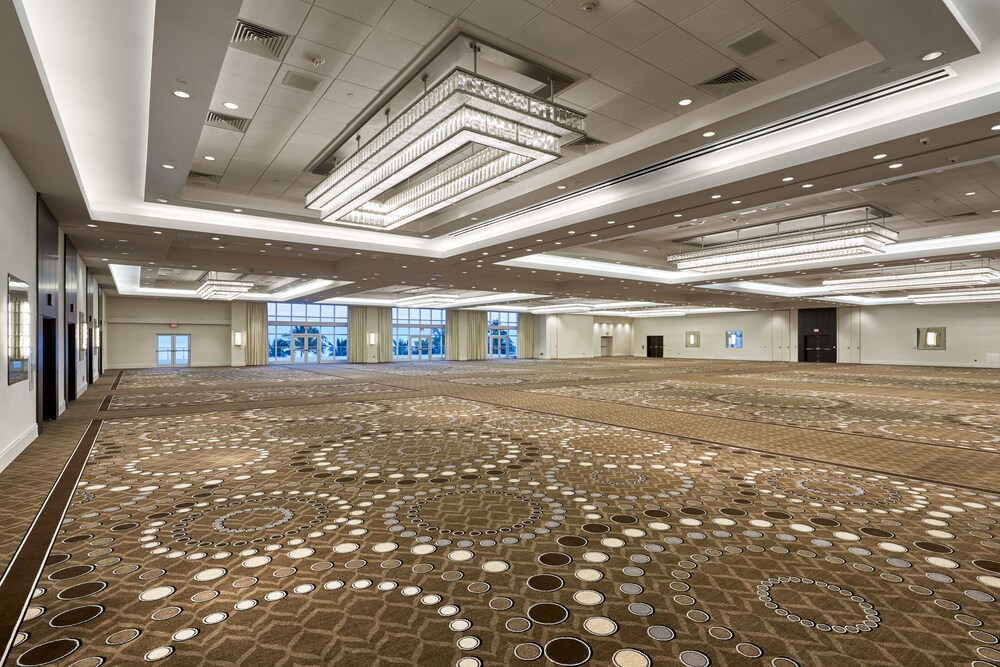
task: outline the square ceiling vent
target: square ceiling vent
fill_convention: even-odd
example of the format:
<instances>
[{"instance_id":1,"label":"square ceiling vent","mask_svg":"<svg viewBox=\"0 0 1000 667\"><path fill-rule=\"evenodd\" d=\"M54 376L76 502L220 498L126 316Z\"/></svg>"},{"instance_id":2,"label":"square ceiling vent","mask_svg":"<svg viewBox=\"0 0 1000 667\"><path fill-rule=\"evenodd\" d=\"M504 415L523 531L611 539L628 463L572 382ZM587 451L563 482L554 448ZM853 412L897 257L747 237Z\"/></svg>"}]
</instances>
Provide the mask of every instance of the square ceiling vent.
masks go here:
<instances>
[{"instance_id":1,"label":"square ceiling vent","mask_svg":"<svg viewBox=\"0 0 1000 667\"><path fill-rule=\"evenodd\" d=\"M263 26L239 19L236 26L231 42L231 46L275 60L283 60L291 42L289 36Z\"/></svg>"},{"instance_id":2,"label":"square ceiling vent","mask_svg":"<svg viewBox=\"0 0 1000 667\"><path fill-rule=\"evenodd\" d=\"M759 82L759 80L751 74L741 68L737 67L704 82L696 87L718 98L720 98L747 88Z\"/></svg>"},{"instance_id":3,"label":"square ceiling vent","mask_svg":"<svg viewBox=\"0 0 1000 667\"><path fill-rule=\"evenodd\" d=\"M777 43L776 39L762 29L759 29L728 44L728 47L742 56L747 57L751 56Z\"/></svg>"}]
</instances>

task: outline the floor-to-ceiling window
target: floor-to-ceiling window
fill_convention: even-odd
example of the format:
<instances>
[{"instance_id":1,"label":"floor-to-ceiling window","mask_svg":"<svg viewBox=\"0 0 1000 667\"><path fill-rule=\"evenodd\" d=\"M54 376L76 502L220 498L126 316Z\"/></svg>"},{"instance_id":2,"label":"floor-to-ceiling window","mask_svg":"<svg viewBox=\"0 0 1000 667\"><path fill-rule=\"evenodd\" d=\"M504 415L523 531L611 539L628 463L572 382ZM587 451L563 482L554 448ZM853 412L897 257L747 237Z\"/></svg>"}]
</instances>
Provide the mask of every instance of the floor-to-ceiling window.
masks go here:
<instances>
[{"instance_id":1,"label":"floor-to-ceiling window","mask_svg":"<svg viewBox=\"0 0 1000 667\"><path fill-rule=\"evenodd\" d=\"M424 308L392 308L393 339L393 358L397 360L420 360L443 359L445 352L445 310Z\"/></svg>"},{"instance_id":2,"label":"floor-to-ceiling window","mask_svg":"<svg viewBox=\"0 0 1000 667\"><path fill-rule=\"evenodd\" d=\"M315 363L339 361L347 361L347 306L327 304L283 303L268 303L269 363Z\"/></svg>"},{"instance_id":3,"label":"floor-to-ceiling window","mask_svg":"<svg viewBox=\"0 0 1000 667\"><path fill-rule=\"evenodd\" d=\"M488 315L487 347L489 359L496 359L517 358L518 325L518 316L516 312L496 312L490 311Z\"/></svg>"}]
</instances>

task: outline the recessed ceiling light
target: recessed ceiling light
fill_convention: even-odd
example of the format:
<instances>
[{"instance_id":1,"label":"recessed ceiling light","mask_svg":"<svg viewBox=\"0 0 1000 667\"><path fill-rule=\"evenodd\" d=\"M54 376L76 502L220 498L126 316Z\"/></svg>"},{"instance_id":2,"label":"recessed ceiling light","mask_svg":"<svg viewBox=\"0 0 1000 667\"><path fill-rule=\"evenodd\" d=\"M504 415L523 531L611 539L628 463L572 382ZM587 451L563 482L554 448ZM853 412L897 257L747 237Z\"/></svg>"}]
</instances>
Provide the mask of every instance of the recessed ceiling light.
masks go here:
<instances>
[{"instance_id":1,"label":"recessed ceiling light","mask_svg":"<svg viewBox=\"0 0 1000 667\"><path fill-rule=\"evenodd\" d=\"M571 230L567 232L568 234L572 235L576 234L576 232L572 230Z\"/></svg>"},{"instance_id":2,"label":"recessed ceiling light","mask_svg":"<svg viewBox=\"0 0 1000 667\"><path fill-rule=\"evenodd\" d=\"M672 217L678 218L682 217L682 214L678 213L676 213L672 215L674 216Z\"/></svg>"},{"instance_id":3,"label":"recessed ceiling light","mask_svg":"<svg viewBox=\"0 0 1000 667\"><path fill-rule=\"evenodd\" d=\"M189 99L191 96L191 94L185 91L181 90L173 90L172 93L175 96L182 99Z\"/></svg>"},{"instance_id":4,"label":"recessed ceiling light","mask_svg":"<svg viewBox=\"0 0 1000 667\"><path fill-rule=\"evenodd\" d=\"M599 235L596 233L591 233L590 236L592 237L596 237Z\"/></svg>"},{"instance_id":5,"label":"recessed ceiling light","mask_svg":"<svg viewBox=\"0 0 1000 667\"><path fill-rule=\"evenodd\" d=\"M473 221L478 221L478 217L471 217L470 220Z\"/></svg>"},{"instance_id":6,"label":"recessed ceiling light","mask_svg":"<svg viewBox=\"0 0 1000 667\"><path fill-rule=\"evenodd\" d=\"M1000 209L995 209L990 212L992 213L1000 213Z\"/></svg>"},{"instance_id":7,"label":"recessed ceiling light","mask_svg":"<svg viewBox=\"0 0 1000 667\"><path fill-rule=\"evenodd\" d=\"M993 126L990 129L993 131L1000 131L1000 124Z\"/></svg>"},{"instance_id":8,"label":"recessed ceiling light","mask_svg":"<svg viewBox=\"0 0 1000 667\"><path fill-rule=\"evenodd\" d=\"M716 194L711 196L712 199L717 199L721 198L721 195Z\"/></svg>"},{"instance_id":9,"label":"recessed ceiling light","mask_svg":"<svg viewBox=\"0 0 1000 667\"><path fill-rule=\"evenodd\" d=\"M313 251L317 251L320 249L317 247L313 247L312 249Z\"/></svg>"},{"instance_id":10,"label":"recessed ceiling light","mask_svg":"<svg viewBox=\"0 0 1000 667\"><path fill-rule=\"evenodd\" d=\"M734 200L730 203L733 204L735 204L734 205L742 203L741 200Z\"/></svg>"},{"instance_id":11,"label":"recessed ceiling light","mask_svg":"<svg viewBox=\"0 0 1000 667\"><path fill-rule=\"evenodd\" d=\"M535 241L536 243L540 243L543 242L543 239L536 239Z\"/></svg>"},{"instance_id":12,"label":"recessed ceiling light","mask_svg":"<svg viewBox=\"0 0 1000 667\"><path fill-rule=\"evenodd\" d=\"M899 168L903 166L902 163L896 163L889 165L890 170L891 169L895 169Z\"/></svg>"},{"instance_id":13,"label":"recessed ceiling light","mask_svg":"<svg viewBox=\"0 0 1000 667\"><path fill-rule=\"evenodd\" d=\"M175 169L175 166L171 164L165 163L164 162L161 166L166 169L172 170Z\"/></svg>"},{"instance_id":14,"label":"recessed ceiling light","mask_svg":"<svg viewBox=\"0 0 1000 667\"><path fill-rule=\"evenodd\" d=\"M226 108L231 110L235 110L239 108L239 105L233 102L224 102L223 105Z\"/></svg>"},{"instance_id":15,"label":"recessed ceiling light","mask_svg":"<svg viewBox=\"0 0 1000 667\"><path fill-rule=\"evenodd\" d=\"M217 159L213 156L207 155L203 158L207 161L214 161Z\"/></svg>"},{"instance_id":16,"label":"recessed ceiling light","mask_svg":"<svg viewBox=\"0 0 1000 667\"><path fill-rule=\"evenodd\" d=\"M634 224L631 224L627 226L628 229L632 229L636 227L635 226Z\"/></svg>"},{"instance_id":17,"label":"recessed ceiling light","mask_svg":"<svg viewBox=\"0 0 1000 667\"><path fill-rule=\"evenodd\" d=\"M274 245L270 242L265 242L264 246L271 246Z\"/></svg>"},{"instance_id":18,"label":"recessed ceiling light","mask_svg":"<svg viewBox=\"0 0 1000 667\"><path fill-rule=\"evenodd\" d=\"M812 188L813 186L813 184L806 183L808 184L802 184L802 188Z\"/></svg>"},{"instance_id":19,"label":"recessed ceiling light","mask_svg":"<svg viewBox=\"0 0 1000 667\"><path fill-rule=\"evenodd\" d=\"M218 237L211 237L211 240L215 241L219 241L221 239Z\"/></svg>"},{"instance_id":20,"label":"recessed ceiling light","mask_svg":"<svg viewBox=\"0 0 1000 667\"><path fill-rule=\"evenodd\" d=\"M976 194L976 192L969 192L965 193L965 196L972 196Z\"/></svg>"},{"instance_id":21,"label":"recessed ceiling light","mask_svg":"<svg viewBox=\"0 0 1000 667\"><path fill-rule=\"evenodd\" d=\"M243 209L239 208L234 208L233 211L239 213L243 211Z\"/></svg>"},{"instance_id":22,"label":"recessed ceiling light","mask_svg":"<svg viewBox=\"0 0 1000 667\"><path fill-rule=\"evenodd\" d=\"M97 228L98 226L98 225L90 223L89 224L88 222L87 227L92 228Z\"/></svg>"},{"instance_id":23,"label":"recessed ceiling light","mask_svg":"<svg viewBox=\"0 0 1000 667\"><path fill-rule=\"evenodd\" d=\"M161 235L163 231L155 230L153 232L154 235Z\"/></svg>"},{"instance_id":24,"label":"recessed ceiling light","mask_svg":"<svg viewBox=\"0 0 1000 667\"><path fill-rule=\"evenodd\" d=\"M692 100L687 98L681 100L677 103L681 106L687 106L691 104L692 104Z\"/></svg>"},{"instance_id":25,"label":"recessed ceiling light","mask_svg":"<svg viewBox=\"0 0 1000 667\"><path fill-rule=\"evenodd\" d=\"M887 154L883 153L880 153L873 156L873 159L878 160L883 159L887 157Z\"/></svg>"},{"instance_id":26,"label":"recessed ceiling light","mask_svg":"<svg viewBox=\"0 0 1000 667\"><path fill-rule=\"evenodd\" d=\"M616 221L612 220L608 221L607 222L608 225L612 225L615 224Z\"/></svg>"},{"instance_id":27,"label":"recessed ceiling light","mask_svg":"<svg viewBox=\"0 0 1000 667\"><path fill-rule=\"evenodd\" d=\"M707 138L715 136L716 133L713 131L706 131L708 132L704 132L702 136Z\"/></svg>"},{"instance_id":28,"label":"recessed ceiling light","mask_svg":"<svg viewBox=\"0 0 1000 667\"><path fill-rule=\"evenodd\" d=\"M557 189L562 190L564 190L568 187L565 185L559 185L558 184Z\"/></svg>"},{"instance_id":29,"label":"recessed ceiling light","mask_svg":"<svg viewBox=\"0 0 1000 667\"><path fill-rule=\"evenodd\" d=\"M789 182L795 179L794 178L794 177L789 176L782 178L783 183L784 182Z\"/></svg>"},{"instance_id":30,"label":"recessed ceiling light","mask_svg":"<svg viewBox=\"0 0 1000 667\"><path fill-rule=\"evenodd\" d=\"M157 198L156 201L160 203L167 203L168 201L167 199L163 198Z\"/></svg>"},{"instance_id":31,"label":"recessed ceiling light","mask_svg":"<svg viewBox=\"0 0 1000 667\"><path fill-rule=\"evenodd\" d=\"M923 55L921 58L922 61L932 61L937 59L944 55L944 51L940 50L933 50Z\"/></svg>"}]
</instances>

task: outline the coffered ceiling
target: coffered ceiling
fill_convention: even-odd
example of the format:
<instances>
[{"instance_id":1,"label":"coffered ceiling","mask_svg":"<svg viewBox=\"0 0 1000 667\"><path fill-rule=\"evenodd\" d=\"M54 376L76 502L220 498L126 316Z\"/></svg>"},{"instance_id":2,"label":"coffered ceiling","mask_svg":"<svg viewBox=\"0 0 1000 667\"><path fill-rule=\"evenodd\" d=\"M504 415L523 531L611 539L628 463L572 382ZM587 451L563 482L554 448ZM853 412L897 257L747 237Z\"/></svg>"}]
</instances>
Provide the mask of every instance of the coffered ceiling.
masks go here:
<instances>
[{"instance_id":1,"label":"coffered ceiling","mask_svg":"<svg viewBox=\"0 0 1000 667\"><path fill-rule=\"evenodd\" d=\"M577 0L238 0L120 3L14 0L7 12L25 32L3 46L13 77L51 119L0 109L3 137L47 200L106 289L116 290L108 264L141 267L152 288L190 287L204 271L222 271L260 282L261 290L310 285L306 300L381 299L397 288L429 290L451 300L496 294L534 295L539 304L588 299L594 305L648 301L634 311L672 306L751 307L806 302L800 295L777 288L819 286L824 278L849 272L1000 259L1000 80L1000 20L984 0L599 0L591 10ZM546 87L496 58L473 63L467 41L478 41L561 81L554 101L586 114L591 148L564 151L561 159L390 232L348 229L321 222L304 204L305 194L324 177L315 171L364 144L417 95L457 65L547 97ZM681 248L733 240L740 229L867 205L886 210L901 239L891 255L709 276L686 276L666 260ZM233 43L238 20L274 34L274 43ZM52 173L33 151L53 133L64 140ZM737 68L754 79L736 86L702 85ZM755 291L749 281L774 283L775 290ZM104 49L88 49L83 42L103 36Z\"/></svg>"}]
</instances>

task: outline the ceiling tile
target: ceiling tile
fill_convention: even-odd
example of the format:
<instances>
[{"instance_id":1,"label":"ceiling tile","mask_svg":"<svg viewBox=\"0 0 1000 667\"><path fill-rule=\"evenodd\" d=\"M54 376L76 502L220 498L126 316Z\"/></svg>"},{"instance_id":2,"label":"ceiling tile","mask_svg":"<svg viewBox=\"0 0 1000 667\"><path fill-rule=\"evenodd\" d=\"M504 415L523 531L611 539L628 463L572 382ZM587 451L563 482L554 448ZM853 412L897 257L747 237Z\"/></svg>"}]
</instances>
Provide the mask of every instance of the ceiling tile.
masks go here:
<instances>
[{"instance_id":1,"label":"ceiling tile","mask_svg":"<svg viewBox=\"0 0 1000 667\"><path fill-rule=\"evenodd\" d=\"M249 127L237 152L244 148L248 148L265 151L272 151L276 152L284 145L294 132L295 128L256 122Z\"/></svg>"},{"instance_id":2,"label":"ceiling tile","mask_svg":"<svg viewBox=\"0 0 1000 667\"><path fill-rule=\"evenodd\" d=\"M593 11L585 12L580 11L580 0L556 0L546 7L547 11L589 32L611 18L616 14L630 5L633 0L601 0Z\"/></svg>"},{"instance_id":3,"label":"ceiling tile","mask_svg":"<svg viewBox=\"0 0 1000 667\"><path fill-rule=\"evenodd\" d=\"M735 66L734 62L713 49L705 49L667 69L669 74L692 85L697 85L727 71Z\"/></svg>"},{"instance_id":4,"label":"ceiling tile","mask_svg":"<svg viewBox=\"0 0 1000 667\"><path fill-rule=\"evenodd\" d=\"M744 0L718 0L715 3L681 22L680 26L696 37L707 43L714 43L764 19L762 15Z\"/></svg>"},{"instance_id":5,"label":"ceiling tile","mask_svg":"<svg viewBox=\"0 0 1000 667\"><path fill-rule=\"evenodd\" d=\"M453 17L456 17L463 12L472 4L473 0L422 0L423 4L438 11Z\"/></svg>"},{"instance_id":6,"label":"ceiling tile","mask_svg":"<svg viewBox=\"0 0 1000 667\"><path fill-rule=\"evenodd\" d=\"M658 71L655 67L629 54L625 55L595 72L592 77L621 91L650 77Z\"/></svg>"},{"instance_id":7,"label":"ceiling tile","mask_svg":"<svg viewBox=\"0 0 1000 667\"><path fill-rule=\"evenodd\" d=\"M346 126L346 123L334 121L314 115L310 115L299 127L300 130L312 133L326 137L327 142L331 140L343 131Z\"/></svg>"},{"instance_id":8,"label":"ceiling tile","mask_svg":"<svg viewBox=\"0 0 1000 667\"><path fill-rule=\"evenodd\" d=\"M285 62L330 78L335 78L347 63L351 56L347 53L300 38L296 38L293 42L286 57ZM308 58L311 56L319 56L325 59L324 63L317 66Z\"/></svg>"},{"instance_id":9,"label":"ceiling tile","mask_svg":"<svg viewBox=\"0 0 1000 667\"><path fill-rule=\"evenodd\" d=\"M652 76L624 90L635 97L649 103L656 103L669 98L676 97L676 93L687 88L687 84L663 72L657 72Z\"/></svg>"},{"instance_id":10,"label":"ceiling tile","mask_svg":"<svg viewBox=\"0 0 1000 667\"><path fill-rule=\"evenodd\" d=\"M769 16L797 2L797 0L747 0L751 5L765 16Z\"/></svg>"},{"instance_id":11,"label":"ceiling tile","mask_svg":"<svg viewBox=\"0 0 1000 667\"><path fill-rule=\"evenodd\" d=\"M322 99L317 103L310 115L330 121L347 124L353 121L360 111L357 108L327 99Z\"/></svg>"},{"instance_id":12,"label":"ceiling tile","mask_svg":"<svg viewBox=\"0 0 1000 667\"><path fill-rule=\"evenodd\" d=\"M306 92L293 86L289 86L284 83L286 77L291 74L306 78L317 85L311 92L305 93L317 97L321 97L326 91L332 82L331 77L326 77L314 72L312 68L306 69L295 67L285 63L279 70L272 85L272 89L276 87L293 90L297 92Z\"/></svg>"},{"instance_id":13,"label":"ceiling tile","mask_svg":"<svg viewBox=\"0 0 1000 667\"><path fill-rule=\"evenodd\" d=\"M770 17L777 25L796 38L814 31L840 18L820 0L800 0L785 9L774 14Z\"/></svg>"},{"instance_id":14,"label":"ceiling tile","mask_svg":"<svg viewBox=\"0 0 1000 667\"><path fill-rule=\"evenodd\" d=\"M299 30L311 7L311 3L300 0L244 0L240 9L239 16L248 21L294 36Z\"/></svg>"},{"instance_id":15,"label":"ceiling tile","mask_svg":"<svg viewBox=\"0 0 1000 667\"><path fill-rule=\"evenodd\" d=\"M396 0L379 23L378 28L420 44L426 45L439 35L453 20L453 16L439 11L419 2L412 0Z\"/></svg>"},{"instance_id":16,"label":"ceiling tile","mask_svg":"<svg viewBox=\"0 0 1000 667\"><path fill-rule=\"evenodd\" d=\"M229 47L227 51L221 70L252 80L270 84L281 64L277 61L239 49Z\"/></svg>"},{"instance_id":17,"label":"ceiling tile","mask_svg":"<svg viewBox=\"0 0 1000 667\"><path fill-rule=\"evenodd\" d=\"M254 122L258 121L270 124L295 127L305 119L305 114L299 113L284 109L267 105L261 105L258 109L254 117Z\"/></svg>"},{"instance_id":18,"label":"ceiling tile","mask_svg":"<svg viewBox=\"0 0 1000 667\"><path fill-rule=\"evenodd\" d=\"M593 134L594 137L603 141L610 143L618 142L638 133L640 130L636 128L614 120L612 121Z\"/></svg>"},{"instance_id":19,"label":"ceiling tile","mask_svg":"<svg viewBox=\"0 0 1000 667\"><path fill-rule=\"evenodd\" d=\"M242 133L232 131L205 125L202 129L199 145L209 148L217 153L229 156L233 154L238 147L243 137Z\"/></svg>"},{"instance_id":20,"label":"ceiling tile","mask_svg":"<svg viewBox=\"0 0 1000 667\"><path fill-rule=\"evenodd\" d=\"M234 155L234 160L238 159L249 162L256 166L262 166L261 173L263 172L263 168L272 161L277 154L277 150L272 151L259 149L248 145L241 145Z\"/></svg>"},{"instance_id":21,"label":"ceiling tile","mask_svg":"<svg viewBox=\"0 0 1000 667\"><path fill-rule=\"evenodd\" d=\"M817 30L801 36L798 40L819 57L823 57L862 41L861 37L847 24L840 19Z\"/></svg>"},{"instance_id":22,"label":"ceiling tile","mask_svg":"<svg viewBox=\"0 0 1000 667\"><path fill-rule=\"evenodd\" d=\"M376 28L371 33L359 49L356 55L397 70L402 69L416 57L423 47L420 45L392 34Z\"/></svg>"},{"instance_id":23,"label":"ceiling tile","mask_svg":"<svg viewBox=\"0 0 1000 667\"><path fill-rule=\"evenodd\" d=\"M593 34L609 42L626 50L631 50L671 27L670 23L658 14L638 3L634 3L617 14L610 19L593 30Z\"/></svg>"},{"instance_id":24,"label":"ceiling tile","mask_svg":"<svg viewBox=\"0 0 1000 667\"><path fill-rule=\"evenodd\" d=\"M372 26L377 24L394 0L314 0L314 4L328 10L366 24Z\"/></svg>"},{"instance_id":25,"label":"ceiling tile","mask_svg":"<svg viewBox=\"0 0 1000 667\"><path fill-rule=\"evenodd\" d=\"M589 74L622 56L625 52L621 49L601 39L589 34L585 34L578 40L558 53L556 59L576 69Z\"/></svg>"},{"instance_id":26,"label":"ceiling tile","mask_svg":"<svg viewBox=\"0 0 1000 667\"><path fill-rule=\"evenodd\" d=\"M505 0L501 3L494 0L477 0L462 14L461 18L479 27L504 37L510 37L541 12L540 8L523 0Z\"/></svg>"},{"instance_id":27,"label":"ceiling tile","mask_svg":"<svg viewBox=\"0 0 1000 667\"><path fill-rule=\"evenodd\" d=\"M371 28L360 22L326 10L314 5L299 33L300 37L346 53L354 53L370 32Z\"/></svg>"},{"instance_id":28,"label":"ceiling tile","mask_svg":"<svg viewBox=\"0 0 1000 667\"><path fill-rule=\"evenodd\" d=\"M380 89L386 86L398 72L398 70L354 55L343 70L337 79L360 85L376 87Z\"/></svg>"},{"instance_id":29,"label":"ceiling tile","mask_svg":"<svg viewBox=\"0 0 1000 667\"><path fill-rule=\"evenodd\" d=\"M265 96L263 102L264 104L299 113L308 114L319 99L304 93L280 86L273 86Z\"/></svg>"},{"instance_id":30,"label":"ceiling tile","mask_svg":"<svg viewBox=\"0 0 1000 667\"><path fill-rule=\"evenodd\" d=\"M639 0L643 5L651 9L672 22L677 23L693 15L712 4L716 0Z\"/></svg>"},{"instance_id":31,"label":"ceiling tile","mask_svg":"<svg viewBox=\"0 0 1000 667\"><path fill-rule=\"evenodd\" d=\"M360 109L364 108L378 95L378 91L367 87L348 82L343 80L337 79L331 85L324 96L324 99L330 100Z\"/></svg>"},{"instance_id":32,"label":"ceiling tile","mask_svg":"<svg viewBox=\"0 0 1000 667\"><path fill-rule=\"evenodd\" d=\"M789 42L743 64L745 68L760 79L770 79L802 66L817 59L813 53L798 42Z\"/></svg>"},{"instance_id":33,"label":"ceiling tile","mask_svg":"<svg viewBox=\"0 0 1000 667\"><path fill-rule=\"evenodd\" d=\"M213 111L242 118L252 118L260 103L260 99L245 98L240 96L221 91L217 89L214 94L209 108ZM235 110L228 109L223 104L227 102L237 104L239 108Z\"/></svg>"},{"instance_id":34,"label":"ceiling tile","mask_svg":"<svg viewBox=\"0 0 1000 667\"><path fill-rule=\"evenodd\" d=\"M702 42L679 27L673 27L651 39L634 49L632 53L642 59L660 68L665 69L694 54L708 47L708 45Z\"/></svg>"},{"instance_id":35,"label":"ceiling tile","mask_svg":"<svg viewBox=\"0 0 1000 667\"><path fill-rule=\"evenodd\" d=\"M592 108L596 111L613 119L620 120L626 116L632 114L648 105L646 103L625 93L618 93L610 98L601 102Z\"/></svg>"},{"instance_id":36,"label":"ceiling tile","mask_svg":"<svg viewBox=\"0 0 1000 667\"><path fill-rule=\"evenodd\" d=\"M586 79L563 92L560 97L570 103L586 108L592 108L601 102L617 94L619 91L605 84L593 79Z\"/></svg>"},{"instance_id":37,"label":"ceiling tile","mask_svg":"<svg viewBox=\"0 0 1000 667\"><path fill-rule=\"evenodd\" d=\"M649 105L631 114L622 118L622 122L628 125L644 130L661 124L673 119L675 115L658 107L653 105Z\"/></svg>"},{"instance_id":38,"label":"ceiling tile","mask_svg":"<svg viewBox=\"0 0 1000 667\"><path fill-rule=\"evenodd\" d=\"M220 72L216 86L216 93L225 96L231 96L253 101L258 104L263 98L269 87L268 83L253 80L226 72ZM241 108L245 114L246 110L241 103Z\"/></svg>"},{"instance_id":39,"label":"ceiling tile","mask_svg":"<svg viewBox=\"0 0 1000 667\"><path fill-rule=\"evenodd\" d=\"M285 146L295 146L305 148L312 148L316 154L323 150L329 141L329 137L323 134L317 134L306 131L300 128L291 137Z\"/></svg>"},{"instance_id":40,"label":"ceiling tile","mask_svg":"<svg viewBox=\"0 0 1000 667\"><path fill-rule=\"evenodd\" d=\"M512 37L514 41L523 45L538 53L551 57L577 40L585 34L583 30L547 12L542 12L528 23Z\"/></svg>"}]
</instances>

